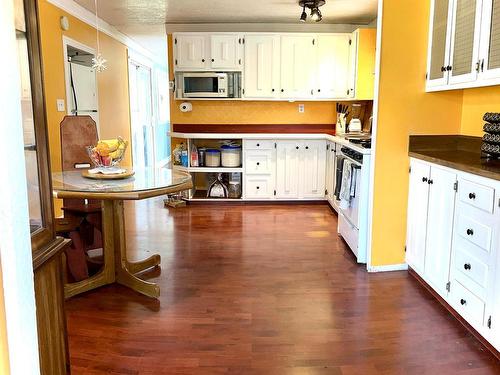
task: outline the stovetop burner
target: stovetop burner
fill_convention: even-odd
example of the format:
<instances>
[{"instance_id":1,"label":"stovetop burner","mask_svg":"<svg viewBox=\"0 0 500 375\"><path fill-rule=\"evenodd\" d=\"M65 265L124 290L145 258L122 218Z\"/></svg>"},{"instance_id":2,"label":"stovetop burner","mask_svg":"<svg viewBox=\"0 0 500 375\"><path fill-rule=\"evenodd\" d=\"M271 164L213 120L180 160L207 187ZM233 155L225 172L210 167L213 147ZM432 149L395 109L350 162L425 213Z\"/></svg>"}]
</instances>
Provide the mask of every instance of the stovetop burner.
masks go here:
<instances>
[{"instance_id":1,"label":"stovetop burner","mask_svg":"<svg viewBox=\"0 0 500 375\"><path fill-rule=\"evenodd\" d=\"M371 139L348 139L349 142L360 146L367 149L371 148Z\"/></svg>"}]
</instances>

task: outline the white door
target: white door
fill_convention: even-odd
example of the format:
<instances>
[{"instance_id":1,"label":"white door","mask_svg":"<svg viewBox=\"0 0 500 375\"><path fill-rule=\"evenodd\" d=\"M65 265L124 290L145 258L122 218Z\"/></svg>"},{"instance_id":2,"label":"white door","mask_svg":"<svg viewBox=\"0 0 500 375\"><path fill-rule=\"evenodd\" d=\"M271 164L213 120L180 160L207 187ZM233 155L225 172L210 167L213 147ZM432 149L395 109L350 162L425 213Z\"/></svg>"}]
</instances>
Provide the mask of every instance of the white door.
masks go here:
<instances>
[{"instance_id":1,"label":"white door","mask_svg":"<svg viewBox=\"0 0 500 375\"><path fill-rule=\"evenodd\" d=\"M349 74L350 58L350 50L351 46L349 42L352 37L348 34L334 34L332 35L321 35L317 37L317 86L315 95L319 98L343 98L349 96L349 90L350 78Z\"/></svg>"},{"instance_id":2,"label":"white door","mask_svg":"<svg viewBox=\"0 0 500 375\"><path fill-rule=\"evenodd\" d=\"M474 81L476 80L480 69L479 56L479 47L481 20L482 0L455 0L453 10L453 23L451 40L450 61L451 69L449 79L449 84L455 84Z\"/></svg>"},{"instance_id":3,"label":"white door","mask_svg":"<svg viewBox=\"0 0 500 375\"><path fill-rule=\"evenodd\" d=\"M326 153L326 141L308 140L303 142L301 149L302 149L301 159L302 163L301 170L299 177L301 181L301 187L300 198L322 198L325 194Z\"/></svg>"},{"instance_id":4,"label":"white door","mask_svg":"<svg viewBox=\"0 0 500 375\"><path fill-rule=\"evenodd\" d=\"M275 98L279 96L280 82L280 37L277 35L247 35L245 38L245 59L244 92L244 98Z\"/></svg>"},{"instance_id":5,"label":"white door","mask_svg":"<svg viewBox=\"0 0 500 375\"><path fill-rule=\"evenodd\" d=\"M239 54L239 40L241 43L241 38L236 34L215 34L210 36L210 48L211 58L210 65L212 69L236 69L241 68L242 64Z\"/></svg>"},{"instance_id":6,"label":"white door","mask_svg":"<svg viewBox=\"0 0 500 375\"><path fill-rule=\"evenodd\" d=\"M188 69L204 69L207 65L206 58L207 60L207 37L204 35L176 34L178 35L174 35L174 51L175 49L174 63L177 69L187 70Z\"/></svg>"},{"instance_id":7,"label":"white door","mask_svg":"<svg viewBox=\"0 0 500 375\"><path fill-rule=\"evenodd\" d=\"M453 229L453 222L456 192L454 186L457 180L456 174L450 171L436 167L432 167L429 181L430 185L427 221L427 230L425 260L425 267L424 272L426 281L444 298L447 294L446 285L449 280L451 249Z\"/></svg>"},{"instance_id":8,"label":"white door","mask_svg":"<svg viewBox=\"0 0 500 375\"><path fill-rule=\"evenodd\" d=\"M317 52L316 45L316 40L314 35L308 36L309 35L294 36L289 35L281 37L281 58L280 62L281 70L281 83L280 94L282 98L289 98L293 99L304 98L313 98L316 84L316 56Z\"/></svg>"},{"instance_id":9,"label":"white door","mask_svg":"<svg viewBox=\"0 0 500 375\"><path fill-rule=\"evenodd\" d=\"M422 276L424 275L425 248L427 224L427 219L429 191L429 186L428 182L430 175L430 165L412 159L409 186L408 208L407 219L406 260L409 266Z\"/></svg>"},{"instance_id":10,"label":"white door","mask_svg":"<svg viewBox=\"0 0 500 375\"><path fill-rule=\"evenodd\" d=\"M80 64L69 62L70 76L70 97L69 108L71 115L88 115L92 117L94 121L98 124L98 110L97 91L96 74L95 70L89 66L85 66Z\"/></svg>"},{"instance_id":11,"label":"white door","mask_svg":"<svg viewBox=\"0 0 500 375\"><path fill-rule=\"evenodd\" d=\"M151 69L140 64L130 61L129 64L129 82L130 102L131 124L131 141L133 164L134 167L154 167L155 160L154 129L153 125L152 80Z\"/></svg>"},{"instance_id":12,"label":"white door","mask_svg":"<svg viewBox=\"0 0 500 375\"><path fill-rule=\"evenodd\" d=\"M480 55L480 77L486 79L500 78L500 0L483 0L483 10L481 30Z\"/></svg>"},{"instance_id":13,"label":"white door","mask_svg":"<svg viewBox=\"0 0 500 375\"><path fill-rule=\"evenodd\" d=\"M285 198L290 199L295 198L299 198L299 156L301 153L301 143L298 141L277 141L276 185L276 198Z\"/></svg>"},{"instance_id":14,"label":"white door","mask_svg":"<svg viewBox=\"0 0 500 375\"><path fill-rule=\"evenodd\" d=\"M448 83L449 70L447 68L450 64L450 49L452 24L453 0L431 0L431 13L429 35L428 57L427 66L427 87L443 86Z\"/></svg>"}]
</instances>

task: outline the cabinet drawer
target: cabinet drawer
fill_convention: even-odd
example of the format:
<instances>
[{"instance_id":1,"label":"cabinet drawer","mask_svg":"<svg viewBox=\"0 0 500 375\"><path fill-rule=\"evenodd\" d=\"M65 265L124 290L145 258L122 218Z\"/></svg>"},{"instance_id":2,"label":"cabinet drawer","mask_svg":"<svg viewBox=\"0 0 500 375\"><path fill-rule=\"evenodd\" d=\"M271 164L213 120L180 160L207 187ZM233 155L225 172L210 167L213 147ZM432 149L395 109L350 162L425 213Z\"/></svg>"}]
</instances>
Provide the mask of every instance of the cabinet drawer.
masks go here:
<instances>
[{"instance_id":1,"label":"cabinet drawer","mask_svg":"<svg viewBox=\"0 0 500 375\"><path fill-rule=\"evenodd\" d=\"M471 242L480 247L488 252L490 251L491 243L492 232L492 228L477 221L466 215L458 213L457 227L456 229L459 235Z\"/></svg>"},{"instance_id":2,"label":"cabinet drawer","mask_svg":"<svg viewBox=\"0 0 500 375\"><path fill-rule=\"evenodd\" d=\"M259 149L263 150L267 150L274 149L274 146L275 142L271 140L245 140L245 141L244 145L245 149L259 150Z\"/></svg>"},{"instance_id":3,"label":"cabinet drawer","mask_svg":"<svg viewBox=\"0 0 500 375\"><path fill-rule=\"evenodd\" d=\"M274 195L274 190L272 182L272 178L269 176L252 176L245 178L245 198L252 199L271 199Z\"/></svg>"},{"instance_id":4,"label":"cabinet drawer","mask_svg":"<svg viewBox=\"0 0 500 375\"><path fill-rule=\"evenodd\" d=\"M273 158L273 151L269 150L258 151L252 150L246 152L245 159L245 170L246 174L269 174L273 173L273 165L274 167Z\"/></svg>"},{"instance_id":5,"label":"cabinet drawer","mask_svg":"<svg viewBox=\"0 0 500 375\"><path fill-rule=\"evenodd\" d=\"M467 203L475 207L488 212L493 213L494 199L495 192L494 188L478 184L465 179L459 179L459 199L463 202Z\"/></svg>"},{"instance_id":6,"label":"cabinet drawer","mask_svg":"<svg viewBox=\"0 0 500 375\"><path fill-rule=\"evenodd\" d=\"M451 305L470 323L474 326L483 326L485 307L485 303L466 288L458 281L455 280L451 287Z\"/></svg>"},{"instance_id":7,"label":"cabinet drawer","mask_svg":"<svg viewBox=\"0 0 500 375\"><path fill-rule=\"evenodd\" d=\"M347 220L343 214L339 212L338 219L338 233L342 236L353 252L358 258L359 230Z\"/></svg>"},{"instance_id":8,"label":"cabinet drawer","mask_svg":"<svg viewBox=\"0 0 500 375\"><path fill-rule=\"evenodd\" d=\"M475 257L471 255L466 251L459 249L457 249L454 256L454 265L455 269L463 274L475 282L483 288L487 287L488 273L488 266L484 263Z\"/></svg>"}]
</instances>

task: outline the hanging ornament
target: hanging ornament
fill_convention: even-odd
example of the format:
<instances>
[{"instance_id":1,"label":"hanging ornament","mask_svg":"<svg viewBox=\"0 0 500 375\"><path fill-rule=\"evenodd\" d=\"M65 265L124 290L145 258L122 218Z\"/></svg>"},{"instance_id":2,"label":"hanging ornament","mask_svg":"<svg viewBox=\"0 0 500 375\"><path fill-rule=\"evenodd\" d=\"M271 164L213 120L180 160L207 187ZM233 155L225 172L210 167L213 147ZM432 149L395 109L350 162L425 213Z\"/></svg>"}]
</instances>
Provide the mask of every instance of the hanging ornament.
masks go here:
<instances>
[{"instance_id":1,"label":"hanging ornament","mask_svg":"<svg viewBox=\"0 0 500 375\"><path fill-rule=\"evenodd\" d=\"M95 5L96 27L96 33L97 51L97 55L93 58L92 59L92 68L94 68L97 72L101 72L107 69L106 62L107 64L107 60L102 56L100 52L99 33L99 24L98 13L97 0L94 0Z\"/></svg>"}]
</instances>

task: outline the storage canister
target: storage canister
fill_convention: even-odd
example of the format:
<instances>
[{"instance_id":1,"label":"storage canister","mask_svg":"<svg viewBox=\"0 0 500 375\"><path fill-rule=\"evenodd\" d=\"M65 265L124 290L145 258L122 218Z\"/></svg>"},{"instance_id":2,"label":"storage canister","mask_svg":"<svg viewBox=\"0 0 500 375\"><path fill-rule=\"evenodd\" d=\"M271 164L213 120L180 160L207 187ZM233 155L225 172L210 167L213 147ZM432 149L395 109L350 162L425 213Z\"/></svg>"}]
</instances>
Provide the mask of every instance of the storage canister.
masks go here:
<instances>
[{"instance_id":1,"label":"storage canister","mask_svg":"<svg viewBox=\"0 0 500 375\"><path fill-rule=\"evenodd\" d=\"M241 145L221 145L221 163L223 167L240 167L241 163Z\"/></svg>"},{"instance_id":2,"label":"storage canister","mask_svg":"<svg viewBox=\"0 0 500 375\"><path fill-rule=\"evenodd\" d=\"M215 149L206 149L205 154L205 166L208 167L219 167L221 162L221 153L219 150Z\"/></svg>"}]
</instances>

